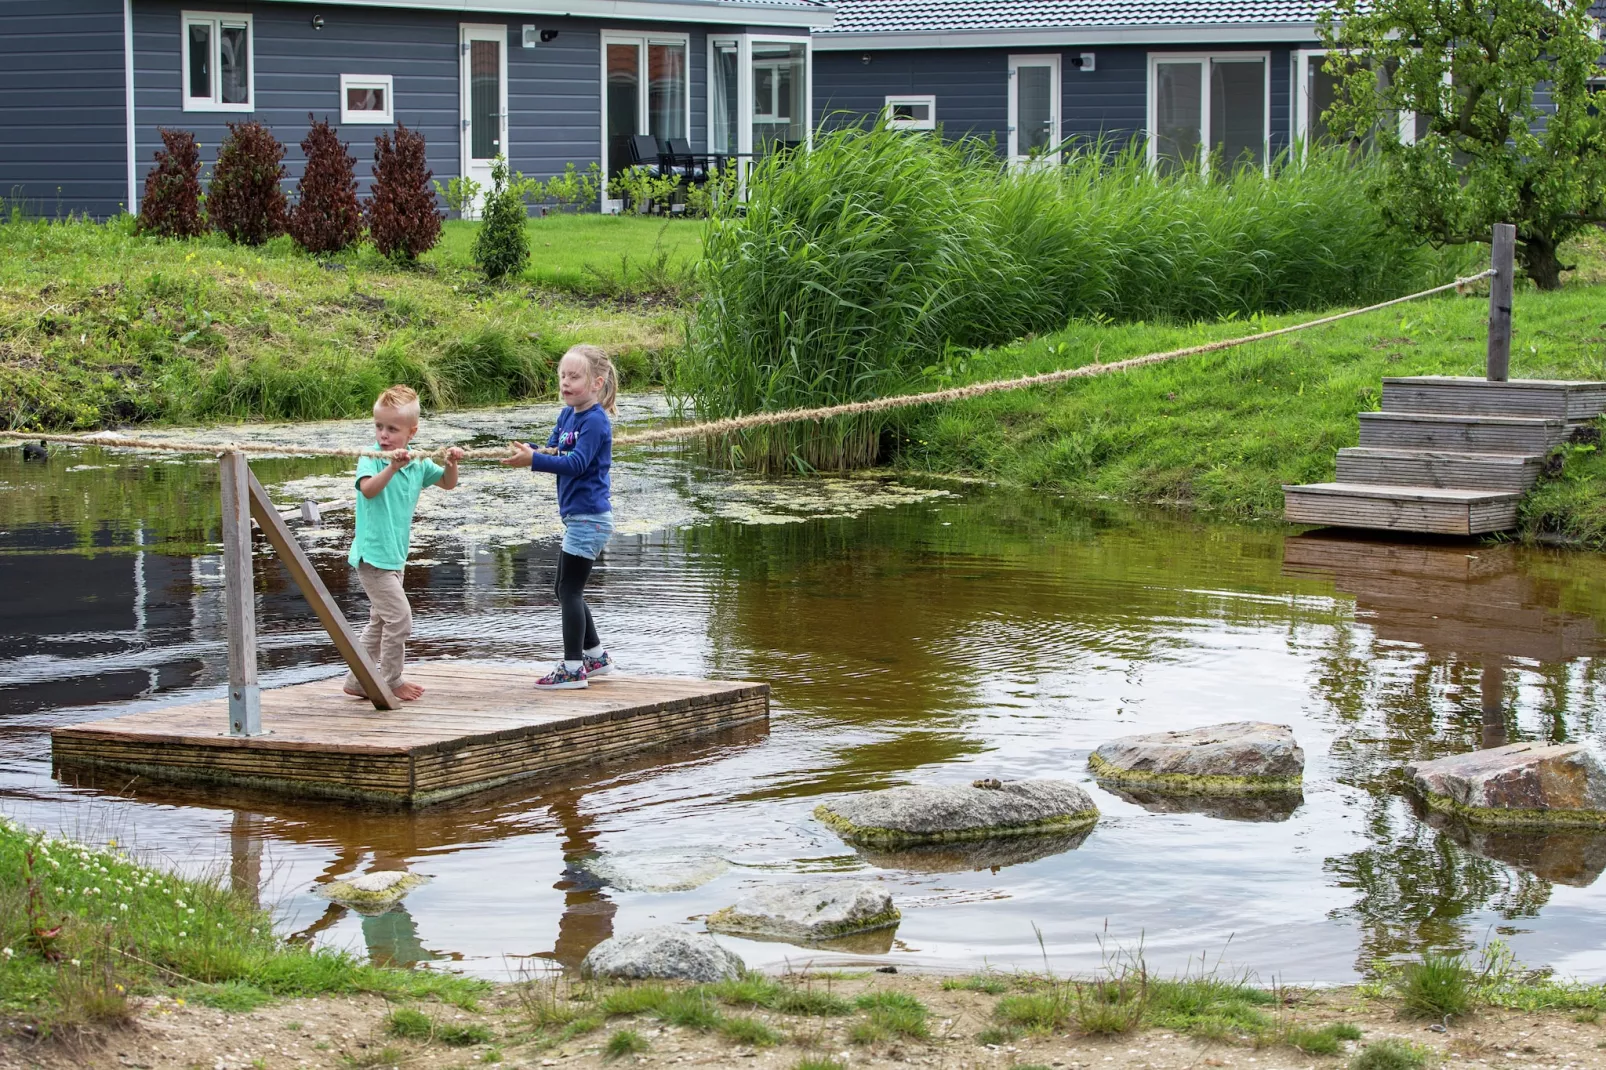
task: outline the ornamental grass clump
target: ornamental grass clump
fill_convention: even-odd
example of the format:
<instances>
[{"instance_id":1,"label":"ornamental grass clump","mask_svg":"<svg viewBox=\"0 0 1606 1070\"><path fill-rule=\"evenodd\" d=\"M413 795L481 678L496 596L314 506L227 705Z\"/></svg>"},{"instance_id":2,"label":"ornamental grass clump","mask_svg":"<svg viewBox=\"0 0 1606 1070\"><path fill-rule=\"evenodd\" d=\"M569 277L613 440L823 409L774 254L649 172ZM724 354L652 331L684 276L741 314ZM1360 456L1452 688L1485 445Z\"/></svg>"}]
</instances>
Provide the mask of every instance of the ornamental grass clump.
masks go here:
<instances>
[{"instance_id":1,"label":"ornamental grass clump","mask_svg":"<svg viewBox=\"0 0 1606 1070\"><path fill-rule=\"evenodd\" d=\"M282 164L285 150L268 128L254 121L228 124L229 134L220 147L207 196L208 217L212 226L238 244L258 245L284 232L288 204L281 185L287 173Z\"/></svg>"},{"instance_id":2,"label":"ornamental grass clump","mask_svg":"<svg viewBox=\"0 0 1606 1070\"><path fill-rule=\"evenodd\" d=\"M700 419L864 400L949 383L938 376L957 353L1063 327L1073 319L1186 322L1361 303L1410 291L1433 274L1437 257L1387 236L1377 209L1360 193L1367 160L1336 149L1208 177L1193 170L1165 176L1149 167L1140 147L1087 146L1056 167L1011 169L984 143L879 127L822 132L812 149L758 163L744 209L718 212L707 230L698 281L702 296L671 386ZM861 467L876 462L891 416L863 416L748 430L712 443L718 460L763 470Z\"/></svg>"},{"instance_id":3,"label":"ornamental grass clump","mask_svg":"<svg viewBox=\"0 0 1606 1070\"><path fill-rule=\"evenodd\" d=\"M174 238L193 238L206 232L206 224L202 214L199 147L192 132L163 129L159 130L164 147L153 154L157 166L146 175L143 197L138 208L138 226L141 233Z\"/></svg>"},{"instance_id":4,"label":"ornamental grass clump","mask_svg":"<svg viewBox=\"0 0 1606 1070\"><path fill-rule=\"evenodd\" d=\"M362 211L358 202L354 158L326 120L315 121L309 112L312 124L307 137L300 143L307 161L299 184L297 203L289 213L288 230L299 246L311 253L336 253L360 240L362 230Z\"/></svg>"}]
</instances>

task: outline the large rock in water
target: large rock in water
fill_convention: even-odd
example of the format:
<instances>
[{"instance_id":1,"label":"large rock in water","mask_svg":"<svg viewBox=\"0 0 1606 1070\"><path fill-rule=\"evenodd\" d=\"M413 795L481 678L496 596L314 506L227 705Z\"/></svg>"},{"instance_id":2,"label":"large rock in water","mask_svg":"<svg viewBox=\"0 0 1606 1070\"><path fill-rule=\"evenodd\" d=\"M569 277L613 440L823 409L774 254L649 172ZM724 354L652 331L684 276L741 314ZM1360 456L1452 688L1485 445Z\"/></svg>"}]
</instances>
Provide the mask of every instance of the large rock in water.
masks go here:
<instances>
[{"instance_id":1,"label":"large rock in water","mask_svg":"<svg viewBox=\"0 0 1606 1070\"><path fill-rule=\"evenodd\" d=\"M1254 792L1289 793L1301 789L1305 756L1288 726L1257 722L1236 722L1177 732L1164 732L1123 737L1101 745L1089 756L1089 765L1095 777L1173 794L1238 794Z\"/></svg>"},{"instance_id":2,"label":"large rock in water","mask_svg":"<svg viewBox=\"0 0 1606 1070\"><path fill-rule=\"evenodd\" d=\"M582 976L623 979L687 980L699 982L713 982L740 977L745 967L742 960L705 934L688 932L671 926L659 926L607 939L594 947L584 958L580 968Z\"/></svg>"},{"instance_id":3,"label":"large rock in water","mask_svg":"<svg viewBox=\"0 0 1606 1070\"><path fill-rule=\"evenodd\" d=\"M815 815L850 843L885 846L981 839L1055 831L1068 832L1093 826L1098 818L1098 810L1086 792L1072 783L1054 780L978 781L971 785L926 785L899 787L852 796L817 806Z\"/></svg>"},{"instance_id":4,"label":"large rock in water","mask_svg":"<svg viewBox=\"0 0 1606 1070\"><path fill-rule=\"evenodd\" d=\"M376 915L385 913L402 900L409 891L428 882L428 877L404 871L376 871L345 879L338 879L314 890L316 894L349 907L364 915Z\"/></svg>"},{"instance_id":5,"label":"large rock in water","mask_svg":"<svg viewBox=\"0 0 1606 1070\"><path fill-rule=\"evenodd\" d=\"M1580 744L1546 745L1520 743L1407 765L1406 777L1428 806L1481 824L1606 827L1606 769L1593 751Z\"/></svg>"},{"instance_id":6,"label":"large rock in water","mask_svg":"<svg viewBox=\"0 0 1606 1070\"><path fill-rule=\"evenodd\" d=\"M838 881L759 888L747 893L733 905L712 913L707 923L711 930L736 934L772 938L801 943L815 943L857 933L897 926L901 916L887 891L878 883L867 881Z\"/></svg>"}]
</instances>

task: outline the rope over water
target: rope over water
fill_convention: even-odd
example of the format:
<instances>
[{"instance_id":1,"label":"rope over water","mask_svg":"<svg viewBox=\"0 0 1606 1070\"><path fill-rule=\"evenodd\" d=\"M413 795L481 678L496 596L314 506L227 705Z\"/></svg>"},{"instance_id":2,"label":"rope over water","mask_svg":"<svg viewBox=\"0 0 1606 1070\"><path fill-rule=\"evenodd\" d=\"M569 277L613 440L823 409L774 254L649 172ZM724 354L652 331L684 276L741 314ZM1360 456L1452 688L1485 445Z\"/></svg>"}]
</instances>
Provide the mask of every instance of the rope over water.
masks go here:
<instances>
[{"instance_id":1,"label":"rope over water","mask_svg":"<svg viewBox=\"0 0 1606 1070\"><path fill-rule=\"evenodd\" d=\"M820 407L764 412L706 422L619 433L614 438L615 445L638 445L728 434L763 427L802 422L810 422L923 405L949 403L990 394L1093 377L1253 343L1328 324L1469 285L1494 274L1492 268L1449 283L1390 300L1274 330L1111 362L939 390ZM400 451L237 443L214 444L134 437L108 431L75 435L0 430L0 438L199 454L217 454L234 451L246 454L391 459ZM464 460L501 460L509 454L506 447L461 449ZM433 449L407 451L411 457L441 460L450 446Z\"/></svg>"}]
</instances>

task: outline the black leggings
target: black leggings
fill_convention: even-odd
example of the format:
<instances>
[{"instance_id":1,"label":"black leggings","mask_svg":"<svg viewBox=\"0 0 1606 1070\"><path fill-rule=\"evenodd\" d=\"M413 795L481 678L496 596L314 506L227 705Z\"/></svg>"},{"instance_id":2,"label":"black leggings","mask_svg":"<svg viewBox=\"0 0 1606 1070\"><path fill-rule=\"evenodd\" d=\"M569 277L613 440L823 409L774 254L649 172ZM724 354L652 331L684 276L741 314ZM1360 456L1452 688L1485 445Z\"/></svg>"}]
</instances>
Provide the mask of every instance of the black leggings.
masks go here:
<instances>
[{"instance_id":1,"label":"black leggings","mask_svg":"<svg viewBox=\"0 0 1606 1070\"><path fill-rule=\"evenodd\" d=\"M583 649L593 649L602 645L584 597L584 589L594 564L594 560L560 551L556 582L556 592L561 611L564 657L565 661L580 661Z\"/></svg>"}]
</instances>

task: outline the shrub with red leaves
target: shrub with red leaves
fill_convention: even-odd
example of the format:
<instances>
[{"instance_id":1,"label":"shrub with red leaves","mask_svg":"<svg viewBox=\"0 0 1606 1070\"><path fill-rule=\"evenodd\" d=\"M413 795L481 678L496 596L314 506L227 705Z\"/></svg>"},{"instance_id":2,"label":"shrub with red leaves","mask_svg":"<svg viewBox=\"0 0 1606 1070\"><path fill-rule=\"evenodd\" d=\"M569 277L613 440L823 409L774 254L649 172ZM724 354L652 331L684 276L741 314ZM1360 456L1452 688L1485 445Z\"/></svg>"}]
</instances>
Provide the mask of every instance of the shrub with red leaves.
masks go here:
<instances>
[{"instance_id":1,"label":"shrub with red leaves","mask_svg":"<svg viewBox=\"0 0 1606 1070\"><path fill-rule=\"evenodd\" d=\"M357 185L354 173L355 160L326 120L314 121L310 112L311 129L301 145L306 157L305 170L298 186L298 201L289 214L288 229L295 241L309 253L336 252L359 240L362 228L362 213L356 195Z\"/></svg>"},{"instance_id":2,"label":"shrub with red leaves","mask_svg":"<svg viewBox=\"0 0 1606 1070\"><path fill-rule=\"evenodd\" d=\"M440 235L442 220L431 185L432 171L426 167L425 140L423 135L398 124L393 142L389 133L377 137L372 195L366 206L370 236L379 252L394 258L411 260L433 247Z\"/></svg>"},{"instance_id":3,"label":"shrub with red leaves","mask_svg":"<svg viewBox=\"0 0 1606 1070\"><path fill-rule=\"evenodd\" d=\"M286 175L282 162L285 152L283 147L266 127L254 121L228 124L230 133L220 148L207 197L208 214L213 227L237 243L257 245L284 232L287 202L281 184Z\"/></svg>"},{"instance_id":4,"label":"shrub with red leaves","mask_svg":"<svg viewBox=\"0 0 1606 1070\"><path fill-rule=\"evenodd\" d=\"M157 167L147 174L139 214L139 232L167 237L186 238L202 235L206 228L200 205L201 192L199 147L192 132L164 129L158 130L165 146L153 154Z\"/></svg>"}]
</instances>

